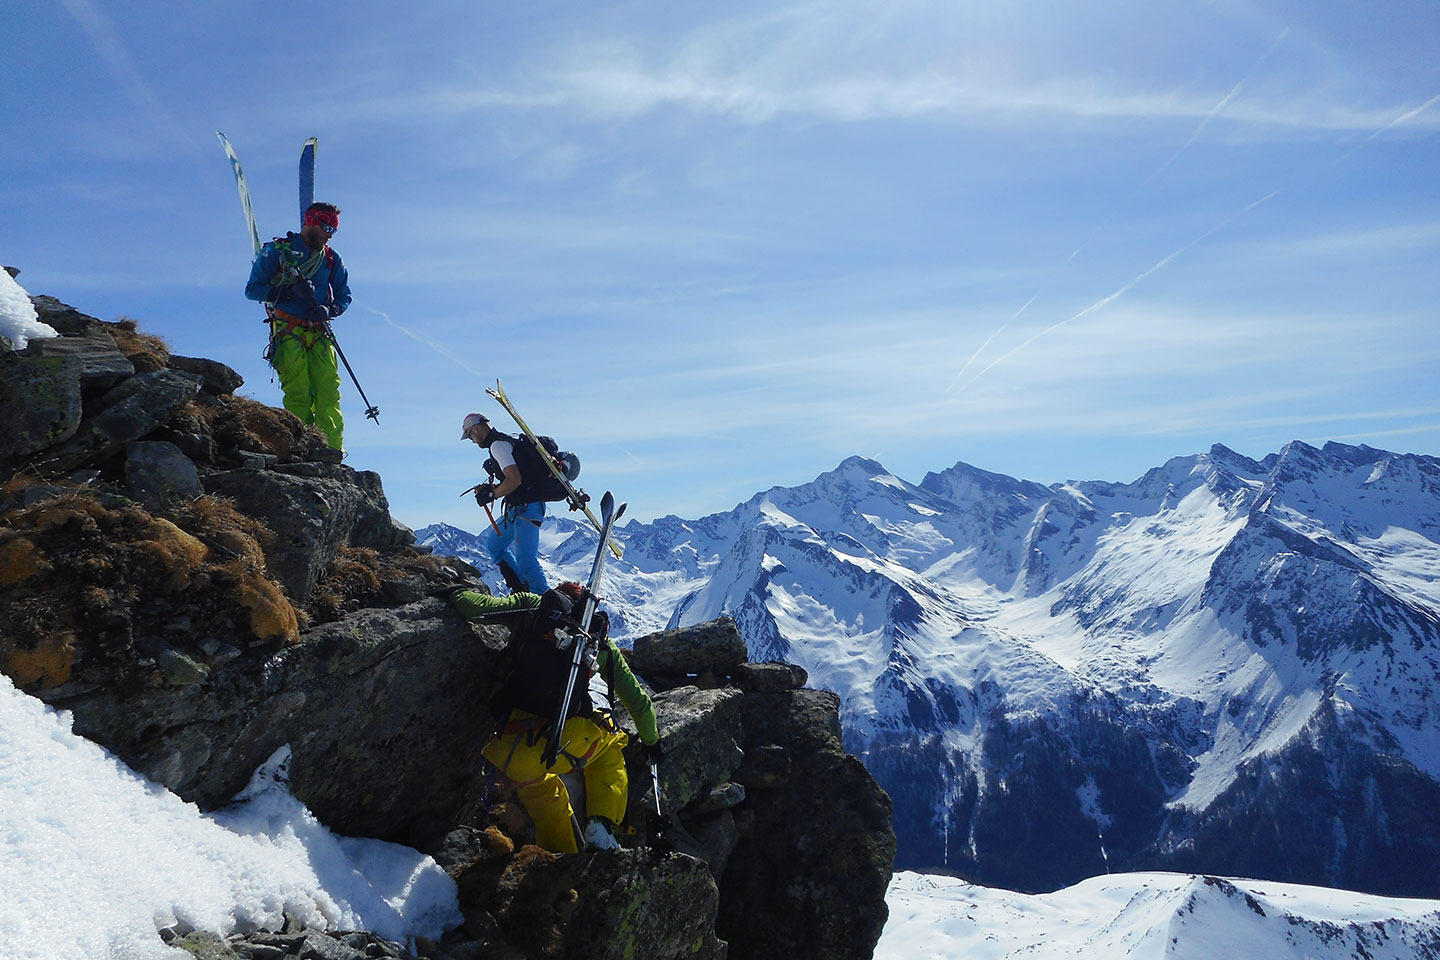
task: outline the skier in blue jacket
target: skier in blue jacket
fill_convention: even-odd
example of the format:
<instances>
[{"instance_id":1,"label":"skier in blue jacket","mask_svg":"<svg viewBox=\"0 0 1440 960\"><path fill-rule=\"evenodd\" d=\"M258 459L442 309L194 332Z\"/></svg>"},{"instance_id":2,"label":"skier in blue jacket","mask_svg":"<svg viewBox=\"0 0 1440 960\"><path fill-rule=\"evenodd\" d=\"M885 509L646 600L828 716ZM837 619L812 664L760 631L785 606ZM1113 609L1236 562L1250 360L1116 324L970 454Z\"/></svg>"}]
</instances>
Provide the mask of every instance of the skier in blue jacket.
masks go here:
<instances>
[{"instance_id":1,"label":"skier in blue jacket","mask_svg":"<svg viewBox=\"0 0 1440 960\"><path fill-rule=\"evenodd\" d=\"M343 313L352 303L347 271L339 255L327 244L338 227L339 209L330 203L313 203L306 211L301 231L266 243L254 262L245 293L249 299L269 304L270 342L266 355L281 379L284 407L306 423L319 427L333 448L343 449L343 419L340 408L340 380L336 352L325 332L325 323Z\"/></svg>"}]
</instances>

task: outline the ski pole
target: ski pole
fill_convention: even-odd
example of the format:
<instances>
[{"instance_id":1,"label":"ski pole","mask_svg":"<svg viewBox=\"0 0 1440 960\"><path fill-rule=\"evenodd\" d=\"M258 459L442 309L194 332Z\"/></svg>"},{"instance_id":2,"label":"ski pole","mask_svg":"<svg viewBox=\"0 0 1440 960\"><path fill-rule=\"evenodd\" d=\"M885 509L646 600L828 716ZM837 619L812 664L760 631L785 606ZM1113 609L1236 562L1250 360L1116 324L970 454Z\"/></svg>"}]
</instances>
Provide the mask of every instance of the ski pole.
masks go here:
<instances>
[{"instance_id":1,"label":"ski pole","mask_svg":"<svg viewBox=\"0 0 1440 960\"><path fill-rule=\"evenodd\" d=\"M367 407L365 416L374 420L378 424L379 409L369 402L350 365L341 348L328 320L324 324L325 333L335 349Z\"/></svg>"}]
</instances>

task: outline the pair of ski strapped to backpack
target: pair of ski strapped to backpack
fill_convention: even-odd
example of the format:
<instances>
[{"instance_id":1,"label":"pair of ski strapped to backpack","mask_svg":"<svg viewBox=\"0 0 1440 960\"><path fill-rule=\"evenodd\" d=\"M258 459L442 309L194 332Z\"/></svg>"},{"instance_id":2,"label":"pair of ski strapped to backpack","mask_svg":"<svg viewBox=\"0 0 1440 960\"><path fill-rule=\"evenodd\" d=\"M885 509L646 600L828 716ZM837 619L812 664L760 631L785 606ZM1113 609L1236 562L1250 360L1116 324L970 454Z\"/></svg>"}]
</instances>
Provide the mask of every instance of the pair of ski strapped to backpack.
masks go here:
<instances>
[{"instance_id":1,"label":"pair of ski strapped to backpack","mask_svg":"<svg viewBox=\"0 0 1440 960\"><path fill-rule=\"evenodd\" d=\"M622 557L623 551L610 534L608 527L595 517L589 506L590 497L577 487L558 463L559 448L552 439L538 436L516 410L506 394L501 383L497 378L496 388L486 390L487 394L498 401L506 410L528 439L530 447L547 469L557 492L563 491L563 496L557 496L552 499L566 501L571 510L582 510L594 528L601 533L601 541L617 559ZM551 452L552 445L556 453Z\"/></svg>"},{"instance_id":2,"label":"pair of ski strapped to backpack","mask_svg":"<svg viewBox=\"0 0 1440 960\"><path fill-rule=\"evenodd\" d=\"M618 729L606 711L596 711L589 699L588 686L598 658L600 645L608 641L609 617L599 606L598 586L605 565L605 543L615 522L624 514L626 503L615 506L613 494L608 491L601 497L602 534L587 583L574 601L557 590L546 591L539 606L521 628L521 635L507 649L509 662L491 706L499 734L524 734L532 745L544 737L547 743L540 758L547 769L553 768L562 752L578 770L589 757L576 757L565 751L563 741L565 722L573 716L586 716L613 730ZM606 679L613 711L613 670ZM533 715L534 719L513 720L513 710ZM565 680L559 688L554 684L563 670Z\"/></svg>"},{"instance_id":3,"label":"pair of ski strapped to backpack","mask_svg":"<svg viewBox=\"0 0 1440 960\"><path fill-rule=\"evenodd\" d=\"M573 482L579 473L578 458L572 453L560 450L558 444L552 437L541 435L533 439L525 433L515 437L492 429L491 441L504 440L511 443L515 462L521 474L521 484L506 497L507 502L516 506L537 501L552 502L569 501L569 491L551 471L537 450L543 448L557 467L564 463L568 468L561 475ZM498 486L503 479L503 472L494 457L485 459L484 468L493 486Z\"/></svg>"}]
</instances>

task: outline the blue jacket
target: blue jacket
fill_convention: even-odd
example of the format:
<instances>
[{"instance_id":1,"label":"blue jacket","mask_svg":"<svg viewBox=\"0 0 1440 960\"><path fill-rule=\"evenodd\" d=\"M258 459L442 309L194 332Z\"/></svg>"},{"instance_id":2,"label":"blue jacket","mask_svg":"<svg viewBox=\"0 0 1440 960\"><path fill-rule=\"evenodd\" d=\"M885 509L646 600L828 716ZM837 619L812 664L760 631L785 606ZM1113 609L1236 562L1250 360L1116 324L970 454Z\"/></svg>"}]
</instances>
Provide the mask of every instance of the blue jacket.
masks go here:
<instances>
[{"instance_id":1,"label":"blue jacket","mask_svg":"<svg viewBox=\"0 0 1440 960\"><path fill-rule=\"evenodd\" d=\"M245 293L248 299L272 304L278 309L297 317L305 317L311 305L307 298L290 298L275 302L279 290L272 284L280 270L281 249L277 246L278 238L265 244L254 262ZM339 316L348 308L352 299L348 283L348 272L338 254L332 248L311 280L315 293L315 304L330 307L331 316ZM289 257L293 264L297 264L312 254L299 234L290 234L287 238L290 245Z\"/></svg>"}]
</instances>

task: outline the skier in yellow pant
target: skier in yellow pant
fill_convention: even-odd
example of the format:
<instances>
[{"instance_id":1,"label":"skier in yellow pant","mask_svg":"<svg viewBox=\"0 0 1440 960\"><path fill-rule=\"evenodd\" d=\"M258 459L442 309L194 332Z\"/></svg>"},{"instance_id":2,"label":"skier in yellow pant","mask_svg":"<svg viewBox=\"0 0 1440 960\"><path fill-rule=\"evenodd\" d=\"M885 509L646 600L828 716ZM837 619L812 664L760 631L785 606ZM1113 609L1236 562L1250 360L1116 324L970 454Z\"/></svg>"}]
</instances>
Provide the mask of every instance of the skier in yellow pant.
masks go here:
<instances>
[{"instance_id":1,"label":"skier in yellow pant","mask_svg":"<svg viewBox=\"0 0 1440 960\"><path fill-rule=\"evenodd\" d=\"M267 303L271 333L267 355L281 380L284 407L303 421L322 430L332 448L343 449L343 420L340 408L340 380L335 349L326 334L326 324L346 311L352 300L347 271L339 255L327 244L338 227L339 209L330 203L314 203L306 210L301 231L265 243L255 260L244 292L249 299Z\"/></svg>"},{"instance_id":2,"label":"skier in yellow pant","mask_svg":"<svg viewBox=\"0 0 1440 960\"><path fill-rule=\"evenodd\" d=\"M555 628L572 622L584 605L584 587L567 582L541 596L521 591L501 599L475 590L463 589L451 594L451 604L467 619L534 608L537 612L518 629L507 650L508 668L492 707L499 725L481 753L516 785L519 798L535 824L537 844L555 853L572 853L578 850L569 795L560 775L580 770L586 786L584 838L587 845L605 849L618 847L613 830L624 819L628 797L628 779L622 750L630 740L605 711L594 708L588 693L590 670L582 668L573 688L571 706L561 731L554 767L547 768L541 758L555 729L549 718L556 714L570 666L571 650L555 642L567 632ZM629 712L651 756L658 756L659 735L652 703L608 634L608 618L597 612L590 629L598 650L593 664Z\"/></svg>"}]
</instances>

